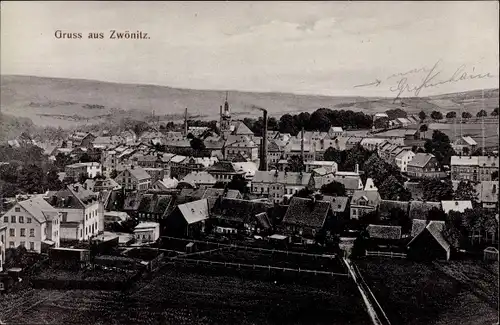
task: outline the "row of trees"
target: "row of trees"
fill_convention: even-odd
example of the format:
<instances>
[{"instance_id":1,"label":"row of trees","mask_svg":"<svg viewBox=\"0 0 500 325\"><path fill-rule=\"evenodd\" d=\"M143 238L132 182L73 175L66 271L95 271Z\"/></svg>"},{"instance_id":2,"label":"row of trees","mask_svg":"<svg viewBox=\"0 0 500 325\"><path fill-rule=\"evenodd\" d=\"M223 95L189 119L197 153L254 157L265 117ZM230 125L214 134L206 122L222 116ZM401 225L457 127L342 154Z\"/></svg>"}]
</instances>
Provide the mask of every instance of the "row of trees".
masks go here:
<instances>
[{"instance_id":1,"label":"row of trees","mask_svg":"<svg viewBox=\"0 0 500 325\"><path fill-rule=\"evenodd\" d=\"M433 120L441 120L445 117L448 119L453 119L457 117L457 112L453 111L446 113L446 115L438 111L432 111L429 117ZM480 118L481 117L488 117L488 112L487 114L486 110L482 109L476 115L476 117ZM474 116L469 112L467 111L463 111L461 115L462 118L467 119L471 118ZM419 114L419 117L422 122L423 121L427 118L427 114L423 111L422 110ZM498 116L498 107L492 111L491 116Z\"/></svg>"}]
</instances>

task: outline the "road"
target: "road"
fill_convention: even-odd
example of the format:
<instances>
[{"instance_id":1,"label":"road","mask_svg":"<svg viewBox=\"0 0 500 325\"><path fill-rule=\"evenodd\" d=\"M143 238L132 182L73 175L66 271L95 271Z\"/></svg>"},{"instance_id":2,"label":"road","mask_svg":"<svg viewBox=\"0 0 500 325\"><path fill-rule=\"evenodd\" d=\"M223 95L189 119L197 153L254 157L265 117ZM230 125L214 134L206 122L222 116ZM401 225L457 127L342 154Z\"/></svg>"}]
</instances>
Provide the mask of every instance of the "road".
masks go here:
<instances>
[{"instance_id":1,"label":"road","mask_svg":"<svg viewBox=\"0 0 500 325\"><path fill-rule=\"evenodd\" d=\"M385 313L370 289L363 278L362 275L356 265L346 258L343 259L346 265L350 274L357 286L361 294L370 316L374 325L391 325L391 324Z\"/></svg>"}]
</instances>

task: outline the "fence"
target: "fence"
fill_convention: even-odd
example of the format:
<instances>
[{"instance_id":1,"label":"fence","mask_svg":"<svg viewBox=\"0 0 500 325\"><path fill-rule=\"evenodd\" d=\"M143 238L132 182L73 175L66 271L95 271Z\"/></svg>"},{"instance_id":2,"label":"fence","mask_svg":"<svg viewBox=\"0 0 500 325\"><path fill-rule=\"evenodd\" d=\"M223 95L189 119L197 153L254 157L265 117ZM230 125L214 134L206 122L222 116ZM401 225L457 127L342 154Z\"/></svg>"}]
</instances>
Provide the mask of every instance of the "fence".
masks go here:
<instances>
[{"instance_id":1,"label":"fence","mask_svg":"<svg viewBox=\"0 0 500 325\"><path fill-rule=\"evenodd\" d=\"M303 273L317 275L342 276L348 276L348 273L338 273L326 271L303 269L296 269L292 268L268 266L255 264L250 264L214 261L193 259L184 258L172 260L174 263L186 265L206 265L223 267L225 268L229 267L241 269L243 268L257 270L266 270L270 271L272 270L286 272L284 271L290 272Z\"/></svg>"},{"instance_id":2,"label":"fence","mask_svg":"<svg viewBox=\"0 0 500 325\"><path fill-rule=\"evenodd\" d=\"M403 253L388 252L374 251L366 251L366 256L375 256L384 257L388 257L395 258L393 257L400 258L407 258L407 254Z\"/></svg>"}]
</instances>

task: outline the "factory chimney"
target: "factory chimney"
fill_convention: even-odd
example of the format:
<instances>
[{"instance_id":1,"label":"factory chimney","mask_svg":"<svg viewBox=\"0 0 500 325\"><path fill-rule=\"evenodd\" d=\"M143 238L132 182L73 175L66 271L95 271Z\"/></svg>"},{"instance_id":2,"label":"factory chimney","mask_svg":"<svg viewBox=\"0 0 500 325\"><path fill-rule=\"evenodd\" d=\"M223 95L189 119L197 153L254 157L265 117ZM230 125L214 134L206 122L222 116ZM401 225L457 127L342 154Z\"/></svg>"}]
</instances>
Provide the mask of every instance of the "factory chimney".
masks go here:
<instances>
[{"instance_id":1,"label":"factory chimney","mask_svg":"<svg viewBox=\"0 0 500 325\"><path fill-rule=\"evenodd\" d=\"M259 170L263 171L267 171L268 169L268 163L267 159L268 151L267 139L268 127L268 123L267 110L263 109L262 108L263 114L263 121L264 125L263 130L261 145L261 154Z\"/></svg>"},{"instance_id":2,"label":"factory chimney","mask_svg":"<svg viewBox=\"0 0 500 325\"><path fill-rule=\"evenodd\" d=\"M186 106L185 110L184 119L184 136L187 136L188 132L188 109Z\"/></svg>"},{"instance_id":3,"label":"factory chimney","mask_svg":"<svg viewBox=\"0 0 500 325\"><path fill-rule=\"evenodd\" d=\"M301 148L300 146L301 154L301 158L304 163L304 129L302 126L301 133Z\"/></svg>"}]
</instances>

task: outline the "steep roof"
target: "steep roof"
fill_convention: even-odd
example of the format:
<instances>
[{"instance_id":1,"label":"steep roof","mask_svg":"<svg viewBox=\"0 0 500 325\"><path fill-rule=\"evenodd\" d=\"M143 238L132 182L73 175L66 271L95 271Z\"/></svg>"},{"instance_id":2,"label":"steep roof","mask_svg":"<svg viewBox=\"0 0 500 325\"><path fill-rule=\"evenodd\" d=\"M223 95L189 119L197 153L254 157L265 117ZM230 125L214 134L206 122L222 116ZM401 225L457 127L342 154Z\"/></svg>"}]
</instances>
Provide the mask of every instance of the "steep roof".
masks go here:
<instances>
[{"instance_id":1,"label":"steep roof","mask_svg":"<svg viewBox=\"0 0 500 325\"><path fill-rule=\"evenodd\" d=\"M391 239L396 240L401 238L401 227L399 226L379 225L369 224L366 229L368 233L370 238L383 239Z\"/></svg>"},{"instance_id":2,"label":"steep roof","mask_svg":"<svg viewBox=\"0 0 500 325\"><path fill-rule=\"evenodd\" d=\"M445 222L443 221L439 221L433 220L431 221L430 221L426 228L429 232L436 240L446 251L450 251L451 246L450 245L443 236L442 233L445 227Z\"/></svg>"},{"instance_id":3,"label":"steep roof","mask_svg":"<svg viewBox=\"0 0 500 325\"><path fill-rule=\"evenodd\" d=\"M427 225L427 221L425 220L417 219L413 219L412 222L411 238L416 236L425 229Z\"/></svg>"},{"instance_id":4,"label":"steep roof","mask_svg":"<svg viewBox=\"0 0 500 325\"><path fill-rule=\"evenodd\" d=\"M328 196L324 195L322 199L323 201L327 201L330 202L332 212L345 212L347 205L349 201L349 197L335 196Z\"/></svg>"},{"instance_id":5,"label":"steep roof","mask_svg":"<svg viewBox=\"0 0 500 325\"><path fill-rule=\"evenodd\" d=\"M418 153L408 162L408 166L418 167L421 168L426 166L427 164L434 156L433 154L425 153Z\"/></svg>"},{"instance_id":6,"label":"steep roof","mask_svg":"<svg viewBox=\"0 0 500 325\"><path fill-rule=\"evenodd\" d=\"M134 168L127 168L127 169L131 175L135 178L139 180L150 179L151 177L143 168L139 166L135 166Z\"/></svg>"},{"instance_id":7,"label":"steep roof","mask_svg":"<svg viewBox=\"0 0 500 325\"><path fill-rule=\"evenodd\" d=\"M202 197L203 198L220 197L218 196L224 195L224 191L226 191L222 188L210 188L206 189ZM230 198L232 198L241 199L242 197L241 193L238 190L228 189L226 193L225 192L225 197Z\"/></svg>"},{"instance_id":8,"label":"steep roof","mask_svg":"<svg viewBox=\"0 0 500 325\"><path fill-rule=\"evenodd\" d=\"M235 135L254 135L254 134L243 122L239 121L235 123L235 127L233 132L231 132Z\"/></svg>"},{"instance_id":9,"label":"steep roof","mask_svg":"<svg viewBox=\"0 0 500 325\"><path fill-rule=\"evenodd\" d=\"M228 161L219 161L207 168L207 172L223 172L234 173L238 172L234 169L233 163Z\"/></svg>"},{"instance_id":10,"label":"steep roof","mask_svg":"<svg viewBox=\"0 0 500 325\"><path fill-rule=\"evenodd\" d=\"M53 218L57 217L58 213L56 209L53 207L40 196L36 196L30 199L18 202L19 205L24 209L40 223L43 223L47 221L51 221Z\"/></svg>"},{"instance_id":11,"label":"steep roof","mask_svg":"<svg viewBox=\"0 0 500 325\"><path fill-rule=\"evenodd\" d=\"M463 141L467 143L468 145L473 146L477 145L477 142L469 136L462 136Z\"/></svg>"},{"instance_id":12,"label":"steep roof","mask_svg":"<svg viewBox=\"0 0 500 325\"><path fill-rule=\"evenodd\" d=\"M418 219L427 220L427 216L428 212L434 208L441 209L441 203L439 202L431 202L415 201L411 201L410 204L410 210L409 215L410 219Z\"/></svg>"},{"instance_id":13,"label":"steep roof","mask_svg":"<svg viewBox=\"0 0 500 325\"><path fill-rule=\"evenodd\" d=\"M208 203L207 199L202 199L200 200L194 201L183 204L178 205L179 210L188 224L192 224L209 218L209 212Z\"/></svg>"},{"instance_id":14,"label":"steep roof","mask_svg":"<svg viewBox=\"0 0 500 325\"><path fill-rule=\"evenodd\" d=\"M293 197L283 219L283 224L289 224L319 228L323 227L330 209L331 203L328 201L318 201L306 198Z\"/></svg>"},{"instance_id":15,"label":"steep roof","mask_svg":"<svg viewBox=\"0 0 500 325\"><path fill-rule=\"evenodd\" d=\"M270 206L268 203L262 202L258 202L247 200L240 199L220 198L215 204L213 209L212 214L217 218L242 222L247 222L257 214L267 211Z\"/></svg>"},{"instance_id":16,"label":"steep roof","mask_svg":"<svg viewBox=\"0 0 500 325\"><path fill-rule=\"evenodd\" d=\"M351 201L353 205L357 205L358 201L362 200L368 201L369 206L375 206L379 204L381 200L381 199L380 195L378 191L373 191L356 190L353 194Z\"/></svg>"},{"instance_id":17,"label":"steep roof","mask_svg":"<svg viewBox=\"0 0 500 325\"><path fill-rule=\"evenodd\" d=\"M380 203L379 208L379 212L382 217L389 217L391 213L392 209L400 209L406 214L404 215L408 215L409 211L410 203L407 201L382 200L381 200Z\"/></svg>"}]
</instances>

